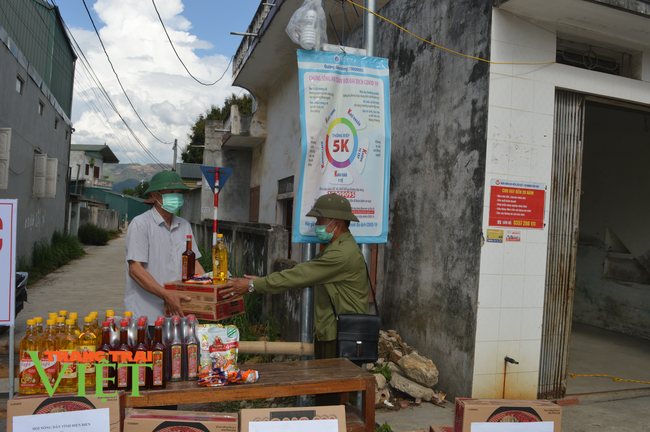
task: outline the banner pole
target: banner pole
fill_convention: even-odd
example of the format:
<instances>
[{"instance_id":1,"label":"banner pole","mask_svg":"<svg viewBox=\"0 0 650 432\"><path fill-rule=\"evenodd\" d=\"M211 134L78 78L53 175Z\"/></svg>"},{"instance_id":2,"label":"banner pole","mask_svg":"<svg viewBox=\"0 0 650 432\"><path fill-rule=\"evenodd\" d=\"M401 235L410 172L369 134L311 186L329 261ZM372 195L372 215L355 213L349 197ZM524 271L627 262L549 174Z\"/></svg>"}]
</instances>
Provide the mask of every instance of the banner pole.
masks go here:
<instances>
[{"instance_id":1,"label":"banner pole","mask_svg":"<svg viewBox=\"0 0 650 432\"><path fill-rule=\"evenodd\" d=\"M300 342L305 343L313 343L313 326L314 286L301 288L300 313ZM312 259L316 254L316 243L304 243L302 247L301 262L306 262ZM311 406L311 396L307 395L298 396L297 403L299 407L306 407ZM309 360L310 356L301 356L300 360Z\"/></svg>"},{"instance_id":2,"label":"banner pole","mask_svg":"<svg viewBox=\"0 0 650 432\"><path fill-rule=\"evenodd\" d=\"M11 324L9 331L9 397L7 398L11 399L13 398L15 389L14 388L14 379L15 379L14 375L15 361L14 363L15 351L14 347L15 343L15 324Z\"/></svg>"}]
</instances>

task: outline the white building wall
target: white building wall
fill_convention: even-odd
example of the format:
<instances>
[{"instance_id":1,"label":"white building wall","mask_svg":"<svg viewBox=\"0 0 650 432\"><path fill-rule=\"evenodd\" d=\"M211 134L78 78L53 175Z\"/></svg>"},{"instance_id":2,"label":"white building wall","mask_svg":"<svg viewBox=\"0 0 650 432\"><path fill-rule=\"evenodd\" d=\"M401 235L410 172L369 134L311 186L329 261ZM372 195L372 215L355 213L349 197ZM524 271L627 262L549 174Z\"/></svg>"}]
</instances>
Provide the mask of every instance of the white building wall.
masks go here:
<instances>
[{"instance_id":1,"label":"white building wall","mask_svg":"<svg viewBox=\"0 0 650 432\"><path fill-rule=\"evenodd\" d=\"M650 69L647 65L648 53L643 53L642 81L587 70L559 64L535 65L490 65L490 80L483 232L488 230L490 183L493 178L544 183L549 186L546 197L545 221L548 225L550 187L552 162L554 96L556 88L650 105ZM501 398L504 393L504 356L519 360L519 365L508 365L505 398L535 399L537 394L543 312L548 226L542 230L522 229L521 242L485 243L481 254L475 360L472 397L487 398ZM540 63L555 61L556 29L554 23L534 22L494 8L493 15L491 60L495 62L518 63Z\"/></svg>"}]
</instances>

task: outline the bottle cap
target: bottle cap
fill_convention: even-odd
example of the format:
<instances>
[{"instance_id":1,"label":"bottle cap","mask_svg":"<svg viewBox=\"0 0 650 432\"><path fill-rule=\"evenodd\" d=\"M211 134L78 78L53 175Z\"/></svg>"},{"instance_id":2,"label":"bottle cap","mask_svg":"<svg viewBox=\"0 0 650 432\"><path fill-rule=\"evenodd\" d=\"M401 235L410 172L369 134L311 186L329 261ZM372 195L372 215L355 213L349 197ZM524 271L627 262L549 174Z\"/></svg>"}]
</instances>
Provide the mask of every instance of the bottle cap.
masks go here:
<instances>
[{"instance_id":1,"label":"bottle cap","mask_svg":"<svg viewBox=\"0 0 650 432\"><path fill-rule=\"evenodd\" d=\"M34 317L34 321L37 323L39 323L39 324L43 322L43 318L41 317Z\"/></svg>"},{"instance_id":2,"label":"bottle cap","mask_svg":"<svg viewBox=\"0 0 650 432\"><path fill-rule=\"evenodd\" d=\"M158 320L155 322L155 326L159 327L163 325L163 321L162 320Z\"/></svg>"},{"instance_id":3,"label":"bottle cap","mask_svg":"<svg viewBox=\"0 0 650 432\"><path fill-rule=\"evenodd\" d=\"M46 323L48 326L52 326L56 324L55 323L56 321L52 319L48 319L46 322Z\"/></svg>"},{"instance_id":4,"label":"bottle cap","mask_svg":"<svg viewBox=\"0 0 650 432\"><path fill-rule=\"evenodd\" d=\"M68 316L71 319L76 320L78 317L78 313L74 312L70 312Z\"/></svg>"},{"instance_id":5,"label":"bottle cap","mask_svg":"<svg viewBox=\"0 0 650 432\"><path fill-rule=\"evenodd\" d=\"M138 321L138 326L145 326L146 322L146 320L142 318L141 317Z\"/></svg>"},{"instance_id":6,"label":"bottle cap","mask_svg":"<svg viewBox=\"0 0 650 432\"><path fill-rule=\"evenodd\" d=\"M34 320L32 319L28 319L27 321L27 325L31 325L32 326L36 324Z\"/></svg>"},{"instance_id":7,"label":"bottle cap","mask_svg":"<svg viewBox=\"0 0 650 432\"><path fill-rule=\"evenodd\" d=\"M218 239L219 238L223 238L223 234L217 234Z\"/></svg>"},{"instance_id":8,"label":"bottle cap","mask_svg":"<svg viewBox=\"0 0 650 432\"><path fill-rule=\"evenodd\" d=\"M84 323L91 323L93 320L94 319L90 316L88 316L84 318Z\"/></svg>"},{"instance_id":9,"label":"bottle cap","mask_svg":"<svg viewBox=\"0 0 650 432\"><path fill-rule=\"evenodd\" d=\"M59 312L59 316L61 316L66 317L68 313L67 310L60 310Z\"/></svg>"},{"instance_id":10,"label":"bottle cap","mask_svg":"<svg viewBox=\"0 0 650 432\"><path fill-rule=\"evenodd\" d=\"M115 319L114 317L108 317L107 320L107 322L112 323L114 323Z\"/></svg>"},{"instance_id":11,"label":"bottle cap","mask_svg":"<svg viewBox=\"0 0 650 432\"><path fill-rule=\"evenodd\" d=\"M65 323L65 318L61 316L59 317L57 317L56 320L57 323Z\"/></svg>"},{"instance_id":12,"label":"bottle cap","mask_svg":"<svg viewBox=\"0 0 650 432\"><path fill-rule=\"evenodd\" d=\"M192 235L187 235L187 239L191 239L192 237Z\"/></svg>"},{"instance_id":13,"label":"bottle cap","mask_svg":"<svg viewBox=\"0 0 650 432\"><path fill-rule=\"evenodd\" d=\"M114 316L114 310L106 310L106 315L107 317Z\"/></svg>"},{"instance_id":14,"label":"bottle cap","mask_svg":"<svg viewBox=\"0 0 650 432\"><path fill-rule=\"evenodd\" d=\"M91 316L93 319L98 317L98 312L94 311L92 312L91 313L90 311L89 316Z\"/></svg>"},{"instance_id":15,"label":"bottle cap","mask_svg":"<svg viewBox=\"0 0 650 432\"><path fill-rule=\"evenodd\" d=\"M65 323L67 324L65 325L74 325L74 319L67 319Z\"/></svg>"},{"instance_id":16,"label":"bottle cap","mask_svg":"<svg viewBox=\"0 0 650 432\"><path fill-rule=\"evenodd\" d=\"M180 322L180 317L178 316L173 316L173 322Z\"/></svg>"},{"instance_id":17,"label":"bottle cap","mask_svg":"<svg viewBox=\"0 0 650 432\"><path fill-rule=\"evenodd\" d=\"M110 325L111 324L107 321L102 323L102 327L109 327Z\"/></svg>"},{"instance_id":18,"label":"bottle cap","mask_svg":"<svg viewBox=\"0 0 650 432\"><path fill-rule=\"evenodd\" d=\"M123 321L120 323L120 327L128 327L128 321Z\"/></svg>"},{"instance_id":19,"label":"bottle cap","mask_svg":"<svg viewBox=\"0 0 650 432\"><path fill-rule=\"evenodd\" d=\"M194 315L190 315L186 318L188 318L188 321L193 322L195 321L195 317Z\"/></svg>"},{"instance_id":20,"label":"bottle cap","mask_svg":"<svg viewBox=\"0 0 650 432\"><path fill-rule=\"evenodd\" d=\"M58 314L54 312L50 313L49 314L49 318L55 320L58 316Z\"/></svg>"},{"instance_id":21,"label":"bottle cap","mask_svg":"<svg viewBox=\"0 0 650 432\"><path fill-rule=\"evenodd\" d=\"M131 317L133 315L132 311L125 311L124 316L127 317Z\"/></svg>"}]
</instances>

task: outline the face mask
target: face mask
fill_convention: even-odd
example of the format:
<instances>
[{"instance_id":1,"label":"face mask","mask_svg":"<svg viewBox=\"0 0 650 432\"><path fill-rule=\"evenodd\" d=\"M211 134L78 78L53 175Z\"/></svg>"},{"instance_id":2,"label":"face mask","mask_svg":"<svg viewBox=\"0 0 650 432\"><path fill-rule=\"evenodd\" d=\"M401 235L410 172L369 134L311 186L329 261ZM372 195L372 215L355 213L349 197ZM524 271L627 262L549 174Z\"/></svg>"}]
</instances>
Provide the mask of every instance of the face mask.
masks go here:
<instances>
[{"instance_id":1,"label":"face mask","mask_svg":"<svg viewBox=\"0 0 650 432\"><path fill-rule=\"evenodd\" d=\"M326 229L334 220L333 218L331 222L326 225L315 225L315 232L318 239L322 241L329 242L333 237L335 229L332 233L327 233Z\"/></svg>"},{"instance_id":2,"label":"face mask","mask_svg":"<svg viewBox=\"0 0 650 432\"><path fill-rule=\"evenodd\" d=\"M184 202L182 194L178 193L170 193L168 194L163 194L162 197L163 198L162 209L170 213L175 214L183 206Z\"/></svg>"}]
</instances>

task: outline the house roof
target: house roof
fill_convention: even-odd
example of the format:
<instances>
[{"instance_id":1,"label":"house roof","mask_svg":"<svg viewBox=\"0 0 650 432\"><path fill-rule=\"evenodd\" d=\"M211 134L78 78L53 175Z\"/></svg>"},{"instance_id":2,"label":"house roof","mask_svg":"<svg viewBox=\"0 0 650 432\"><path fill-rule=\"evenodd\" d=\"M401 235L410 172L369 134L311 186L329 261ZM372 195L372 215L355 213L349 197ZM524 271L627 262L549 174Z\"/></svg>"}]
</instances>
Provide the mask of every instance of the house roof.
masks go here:
<instances>
[{"instance_id":1,"label":"house roof","mask_svg":"<svg viewBox=\"0 0 650 432\"><path fill-rule=\"evenodd\" d=\"M82 151L88 154L93 153L99 153L102 158L104 163L119 163L119 161L115 155L110 148L110 147L104 144L103 145L81 144L71 144L71 151Z\"/></svg>"},{"instance_id":2,"label":"house roof","mask_svg":"<svg viewBox=\"0 0 650 432\"><path fill-rule=\"evenodd\" d=\"M200 167L203 165L199 164L181 163L177 165L178 173L182 179L202 179L202 173Z\"/></svg>"}]
</instances>

